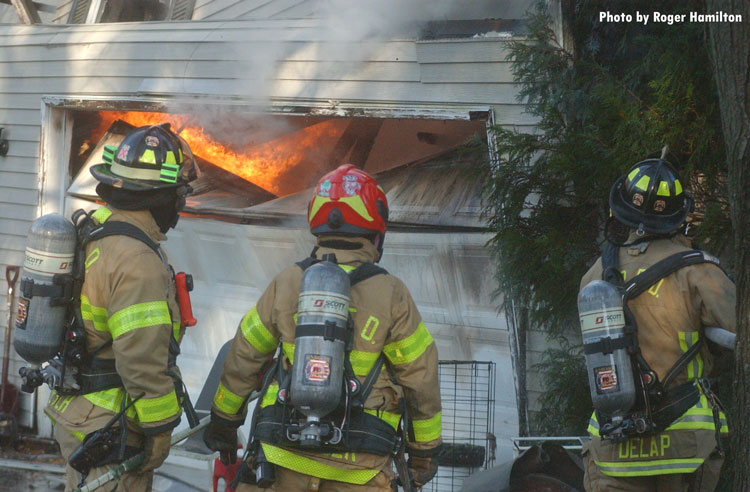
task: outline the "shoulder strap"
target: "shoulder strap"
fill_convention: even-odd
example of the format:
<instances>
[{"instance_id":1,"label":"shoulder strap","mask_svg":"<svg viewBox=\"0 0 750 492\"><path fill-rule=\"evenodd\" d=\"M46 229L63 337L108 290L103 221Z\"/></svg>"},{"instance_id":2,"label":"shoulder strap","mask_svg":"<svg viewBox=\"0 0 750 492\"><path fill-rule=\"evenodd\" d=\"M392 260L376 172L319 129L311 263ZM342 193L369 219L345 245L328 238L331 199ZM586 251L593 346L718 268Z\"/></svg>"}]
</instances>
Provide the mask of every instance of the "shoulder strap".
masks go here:
<instances>
[{"instance_id":1,"label":"shoulder strap","mask_svg":"<svg viewBox=\"0 0 750 492\"><path fill-rule=\"evenodd\" d=\"M154 241L144 232L136 226L126 222L116 221L107 221L92 230L86 236L84 245L92 241L101 239L108 236L123 235L139 240L145 244L157 254L161 259L161 254L159 250L159 245Z\"/></svg>"},{"instance_id":2,"label":"shoulder strap","mask_svg":"<svg viewBox=\"0 0 750 492\"><path fill-rule=\"evenodd\" d=\"M372 263L363 263L349 273L350 281L350 285L353 286L358 283L380 274L388 274L387 270Z\"/></svg>"},{"instance_id":3,"label":"shoulder strap","mask_svg":"<svg viewBox=\"0 0 750 492\"><path fill-rule=\"evenodd\" d=\"M625 294L623 299L628 300L636 297L650 288L655 283L682 268L693 265L704 263L711 263L721 268L719 260L713 256L705 252L698 250L689 250L674 254L656 263L638 275L634 277L624 285Z\"/></svg>"},{"instance_id":4,"label":"shoulder strap","mask_svg":"<svg viewBox=\"0 0 750 492\"><path fill-rule=\"evenodd\" d=\"M314 264L319 262L320 260L311 256L306 258L305 259L295 263L298 266L303 270L303 272L307 270L308 268Z\"/></svg>"},{"instance_id":5,"label":"shoulder strap","mask_svg":"<svg viewBox=\"0 0 750 492\"><path fill-rule=\"evenodd\" d=\"M623 280L622 275L619 270L619 247L611 242L607 242L607 243L602 254L602 280L618 286L622 286Z\"/></svg>"}]
</instances>

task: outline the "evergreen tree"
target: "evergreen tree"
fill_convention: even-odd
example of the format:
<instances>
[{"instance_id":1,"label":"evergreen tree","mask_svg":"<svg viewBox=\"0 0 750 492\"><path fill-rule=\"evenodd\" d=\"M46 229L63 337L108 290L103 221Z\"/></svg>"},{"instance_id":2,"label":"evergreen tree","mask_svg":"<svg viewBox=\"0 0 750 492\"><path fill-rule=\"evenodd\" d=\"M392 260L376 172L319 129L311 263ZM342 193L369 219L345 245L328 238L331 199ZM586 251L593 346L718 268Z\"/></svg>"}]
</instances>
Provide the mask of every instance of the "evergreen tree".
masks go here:
<instances>
[{"instance_id":1,"label":"evergreen tree","mask_svg":"<svg viewBox=\"0 0 750 492\"><path fill-rule=\"evenodd\" d=\"M717 99L706 49L703 27L698 23L667 24L599 23L599 11L621 12L624 3L616 1L571 0L565 14L570 42L563 46L551 26L551 17L541 2L529 16L527 40L511 43L510 53L515 77L529 111L540 120L534 133L522 133L506 128L494 128L498 157L488 168L484 186L485 211L493 236L489 244L497 260L498 291L505 293L505 309L527 309L531 327L544 329L553 340L559 336L573 337L573 347L579 344L576 298L581 277L598 256L604 241L604 229L609 213L607 199L612 183L637 161L659 152L663 145L670 145L672 157L698 204L697 218L703 218L696 240L701 247L727 258L732 252L724 250L731 227L727 212L725 159ZM559 351L549 353L543 365L547 390L558 392L583 366L582 354L565 346ZM584 432L591 406L586 387L584 392L564 392L553 397L560 413L578 421L553 427L562 430ZM668 1L659 2L659 10L678 14L700 9L700 1ZM629 13L653 11L653 1L634 0L626 4ZM566 357L578 360L567 365L560 362ZM578 384L586 385L585 376Z\"/></svg>"}]
</instances>

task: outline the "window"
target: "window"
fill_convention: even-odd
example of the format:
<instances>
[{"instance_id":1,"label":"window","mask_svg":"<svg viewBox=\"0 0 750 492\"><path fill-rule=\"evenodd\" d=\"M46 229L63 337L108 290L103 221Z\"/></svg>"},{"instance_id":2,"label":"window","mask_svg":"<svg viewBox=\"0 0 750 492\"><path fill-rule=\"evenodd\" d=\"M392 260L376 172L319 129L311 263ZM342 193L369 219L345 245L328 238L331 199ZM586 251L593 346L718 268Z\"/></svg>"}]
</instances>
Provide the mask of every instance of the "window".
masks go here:
<instances>
[{"instance_id":1,"label":"window","mask_svg":"<svg viewBox=\"0 0 750 492\"><path fill-rule=\"evenodd\" d=\"M190 20L192 16L195 0L74 0L68 21L72 24L122 22L177 20Z\"/></svg>"}]
</instances>

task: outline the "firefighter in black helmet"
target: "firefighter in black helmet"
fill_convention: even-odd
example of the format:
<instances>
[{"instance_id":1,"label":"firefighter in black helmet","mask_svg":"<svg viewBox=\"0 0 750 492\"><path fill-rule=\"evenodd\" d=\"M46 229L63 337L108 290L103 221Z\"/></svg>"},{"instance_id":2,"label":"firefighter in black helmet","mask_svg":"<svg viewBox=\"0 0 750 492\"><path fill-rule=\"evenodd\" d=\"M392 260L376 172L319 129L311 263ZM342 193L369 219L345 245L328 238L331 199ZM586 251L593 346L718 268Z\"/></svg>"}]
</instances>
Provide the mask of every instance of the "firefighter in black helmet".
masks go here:
<instances>
[{"instance_id":1,"label":"firefighter in black helmet","mask_svg":"<svg viewBox=\"0 0 750 492\"><path fill-rule=\"evenodd\" d=\"M119 484L119 490L150 491L154 471L168 455L172 429L180 422L183 394L175 357L183 334L173 272L158 242L166 239L165 233L176 224L190 187L188 183L197 177L197 168L187 143L165 124L137 128L126 136L118 147L106 146L103 156L104 163L92 167L91 172L98 181L97 194L107 203L89 215L94 227L109 227L113 224L133 230L93 240L85 246L85 277L80 294L80 310L84 325L88 362L80 368L81 391L72 395L53 392L45 411L55 423L54 434L70 466L77 463L74 452L82 448L85 439L104 427L119 411L126 409L124 416L114 427L116 445L102 450L91 449L91 468L80 473L71 466L67 467L67 490L74 488L84 479L91 480L107 471L107 467L144 450L146 457L140 468L123 476Z\"/></svg>"},{"instance_id":2,"label":"firefighter in black helmet","mask_svg":"<svg viewBox=\"0 0 750 492\"><path fill-rule=\"evenodd\" d=\"M632 314L629 322L635 330L635 347L632 355L636 378L642 391L626 420L645 422L644 428L623 430L623 440L609 438L604 420L607 416L597 411L592 415L588 431L593 438L584 448L586 492L622 491L643 492L689 491L700 492L714 491L722 462L721 437L729 433L726 418L706 380L712 366L711 354L706 348L704 328L716 326L735 332L735 285L718 265L718 260L705 254L711 260L692 264L684 263L670 273L660 274L634 297L624 293L625 305ZM581 281L581 289L596 279L623 285L667 257L697 256L685 235L680 232L694 204L677 172L663 157L640 161L614 183L610 193L609 202L614 219L630 229L629 236L623 244L612 241ZM657 265L650 272L665 272Z\"/></svg>"}]
</instances>

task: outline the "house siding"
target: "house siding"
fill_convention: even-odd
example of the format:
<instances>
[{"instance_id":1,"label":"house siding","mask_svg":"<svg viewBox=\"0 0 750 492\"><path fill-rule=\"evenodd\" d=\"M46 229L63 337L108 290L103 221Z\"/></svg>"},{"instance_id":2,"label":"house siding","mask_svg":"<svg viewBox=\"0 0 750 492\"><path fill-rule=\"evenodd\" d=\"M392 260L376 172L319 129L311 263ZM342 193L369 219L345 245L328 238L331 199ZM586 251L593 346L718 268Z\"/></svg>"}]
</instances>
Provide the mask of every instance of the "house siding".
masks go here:
<instances>
[{"instance_id":1,"label":"house siding","mask_svg":"<svg viewBox=\"0 0 750 492\"><path fill-rule=\"evenodd\" d=\"M516 99L517 87L511 82L504 39L419 42L412 40L371 41L354 43L332 41L314 19L291 20L158 22L97 25L0 25L0 120L10 144L10 154L0 158L0 267L22 264L26 231L40 209L40 133L42 122L42 98L47 95L67 97L160 97L213 96L220 99L235 98L246 103L262 97L276 105L321 105L404 109L421 107L465 113L479 107L493 109L496 123L520 129L534 124L534 120L523 112L523 105ZM31 399L23 395L21 424L31 424ZM21 385L16 374L21 363L12 350L11 383ZM201 8L225 9L240 7L217 1L200 3ZM9 315L4 301L0 305L0 326L4 328ZM4 275L0 275L0 288L7 290ZM67 18L58 10L57 19Z\"/></svg>"}]
</instances>

